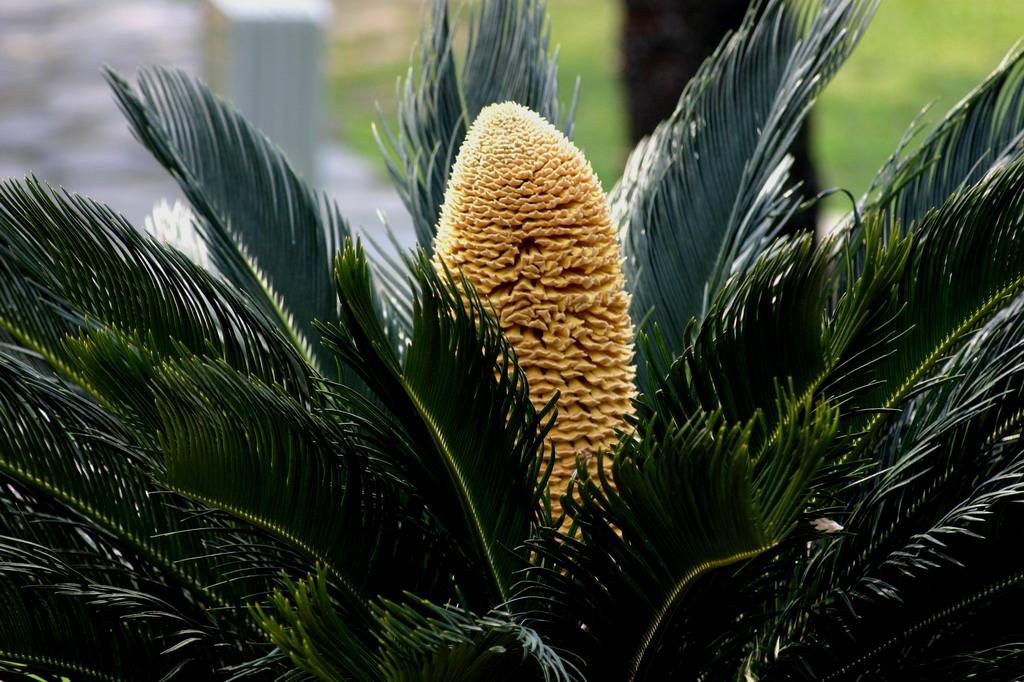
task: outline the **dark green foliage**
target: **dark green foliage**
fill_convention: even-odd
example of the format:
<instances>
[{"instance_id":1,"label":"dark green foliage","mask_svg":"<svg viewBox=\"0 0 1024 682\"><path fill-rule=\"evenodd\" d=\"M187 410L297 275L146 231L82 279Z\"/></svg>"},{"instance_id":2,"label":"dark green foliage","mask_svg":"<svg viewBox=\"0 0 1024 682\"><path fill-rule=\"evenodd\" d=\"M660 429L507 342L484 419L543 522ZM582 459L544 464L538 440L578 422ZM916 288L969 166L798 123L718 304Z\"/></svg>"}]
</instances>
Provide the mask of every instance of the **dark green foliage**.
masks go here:
<instances>
[{"instance_id":1,"label":"dark green foliage","mask_svg":"<svg viewBox=\"0 0 1024 682\"><path fill-rule=\"evenodd\" d=\"M768 445L751 444L755 432L764 432L761 413L744 423L727 423L720 412L697 412L681 423L668 414L655 414L634 440L625 441L612 462L612 479L584 480L566 511L580 526L580 535L553 535L538 548L550 563L534 572L536 584L523 587L537 603L539 627L553 638L567 637L566 648L583 653L590 679L606 674L617 680L653 676L680 664L662 640L671 636L677 610L685 612L688 595L704 574L751 558L774 548L790 531L805 502L809 484L835 431L838 413L827 406L780 399L781 430Z\"/></svg>"},{"instance_id":2,"label":"dark green foliage","mask_svg":"<svg viewBox=\"0 0 1024 682\"><path fill-rule=\"evenodd\" d=\"M613 208L620 223L627 275L633 295L632 314L636 325L656 326L674 348L683 344L683 333L691 317L703 318L731 272L744 271L798 207L801 197L788 179L792 158L786 153L818 94L853 49L874 10L875 0L815 1L755 3L737 32L726 39L685 88L675 112L633 151L622 180L612 193ZM649 379L641 362L641 388L647 388Z\"/></svg>"},{"instance_id":3,"label":"dark green foliage","mask_svg":"<svg viewBox=\"0 0 1024 682\"><path fill-rule=\"evenodd\" d=\"M830 360L832 349L827 347L825 306L827 274L830 263L826 247L815 248L811 235L778 240L755 261L747 275L730 279L720 292L706 317L689 329L687 348L667 369L653 368L652 402L641 400L641 410L673 409L675 418L684 420L695 411L722 410L727 419L734 422L749 420L759 409L775 413L777 384L791 381L800 393L821 376ZM787 352L766 356L763 349L787 346Z\"/></svg>"},{"instance_id":4,"label":"dark green foliage","mask_svg":"<svg viewBox=\"0 0 1024 682\"><path fill-rule=\"evenodd\" d=\"M377 138L395 185L411 215L420 247L430 253L450 170L466 132L482 108L488 104L512 100L528 106L557 125L563 121L559 106L556 57L550 55L546 0L520 0L490 1L462 10L470 13L468 43L459 61L448 0L433 0L429 28L422 33L418 68L411 68L399 87L398 126L394 132L385 120L380 123L386 136ZM572 113L564 121L566 132L571 135Z\"/></svg>"},{"instance_id":5,"label":"dark green foliage","mask_svg":"<svg viewBox=\"0 0 1024 682\"><path fill-rule=\"evenodd\" d=\"M801 601L810 615L805 643L782 651L780 667L810 679L824 679L839 670L876 679L918 678L905 669L932 668L931 658L962 659L1020 636L1013 627L993 632L988 622L1007 622L998 615L1020 607L1020 563L1013 546L1020 542L1020 512L1014 509L1024 491L1022 450L1019 446L1022 373L1024 369L1020 298L944 364L940 372L948 378L910 402L874 449L869 475L842 493L845 508L837 518L846 531L821 547L804 574ZM1008 665L997 655L990 666Z\"/></svg>"},{"instance_id":6,"label":"dark green foliage","mask_svg":"<svg viewBox=\"0 0 1024 682\"><path fill-rule=\"evenodd\" d=\"M154 67L140 72L138 93L114 71L106 75L136 136L177 181L199 216L195 225L209 251L213 265L233 284L247 293L312 361L322 352L311 324L315 320L336 320L336 303L330 276L331 257L349 231L333 202L319 197L294 172L280 150L232 108L181 71Z\"/></svg>"},{"instance_id":7,"label":"dark green foliage","mask_svg":"<svg viewBox=\"0 0 1024 682\"><path fill-rule=\"evenodd\" d=\"M148 353L158 357L190 353L220 358L236 368L284 386L299 395L307 393L309 370L281 334L266 324L266 317L233 289L202 270L179 253L149 240L107 207L89 199L47 187L31 177L22 183L11 180L0 184L0 251L4 254L0 274L4 278L0 315L5 326L20 344L37 352L52 364L91 387L68 363L82 361L70 356L66 339L102 326L138 339Z\"/></svg>"},{"instance_id":8,"label":"dark green foliage","mask_svg":"<svg viewBox=\"0 0 1024 682\"><path fill-rule=\"evenodd\" d=\"M96 404L6 354L0 361L0 503L0 584L4 585L3 660L66 674L85 675L88 669L101 679L156 678L197 658L203 661L198 670L209 669L220 651L225 661L238 656L240 644L257 633L238 601L259 586L258 578L217 584L213 577L232 571L231 558L210 556L200 532L234 534L216 520L189 519L196 511L183 504L176 508L154 494L142 451L132 444L130 433ZM174 648L175 656L159 656L162 650Z\"/></svg>"},{"instance_id":9,"label":"dark green foliage","mask_svg":"<svg viewBox=\"0 0 1024 682\"><path fill-rule=\"evenodd\" d=\"M450 682L454 680L514 680L533 679L558 682L574 679L578 671L547 645L535 631L516 622L506 613L496 612L482 617L456 607L442 607L407 595L399 602L382 599L370 607L379 632L377 645L368 647L353 639L350 625L338 612L325 589L323 573L304 581L287 585L288 591L277 596L275 614L260 613L264 625L276 643L293 654L303 668L323 679L343 679Z\"/></svg>"},{"instance_id":10,"label":"dark green foliage","mask_svg":"<svg viewBox=\"0 0 1024 682\"><path fill-rule=\"evenodd\" d=\"M562 500L565 518L552 519L544 439L557 414L532 405L526 379L490 308L458 273L435 271L427 254L450 165L472 117L488 102L515 99L559 120L543 2L486 0L473 10L466 57L457 63L447 2L437 0L417 69L403 85L398 132L387 137L394 176L425 248L385 262L368 258L334 205L292 173L280 152L200 84L175 71L146 70L137 89L112 73L109 79L138 136L182 185L214 267L209 273L182 253L143 235L108 207L29 178L0 183L0 675L112 680L209 679L446 680L1015 680L1024 662L1024 566L1019 548L1024 538L1024 101L1018 52L949 114L912 155L901 145L854 216L819 244L810 234L775 240L772 233L800 204L783 152L817 94L852 49L875 6L870 0L764 0L703 68L670 120L638 148L615 199L633 293L645 374L629 430L593 471L582 461Z\"/></svg>"},{"instance_id":11,"label":"dark green foliage","mask_svg":"<svg viewBox=\"0 0 1024 682\"><path fill-rule=\"evenodd\" d=\"M1019 159L995 170L975 185L964 189L952 196L939 208L928 213L915 225L912 237L914 251L896 285L897 295L890 301L892 320L883 328L891 339L882 347L887 356L871 368L870 376L877 387L860 398L867 405L876 405L886 409L899 404L931 377L937 365L959 343L1022 291L1024 286L1024 160ZM871 430L883 417L878 415L865 427ZM943 286L933 286L939 280Z\"/></svg>"},{"instance_id":12,"label":"dark green foliage","mask_svg":"<svg viewBox=\"0 0 1024 682\"><path fill-rule=\"evenodd\" d=\"M367 411L366 420L376 420L382 437L392 440L379 455L418 493L482 574L474 582L458 586L467 598L497 604L509 599L514 572L527 564L522 545L545 519L540 503L543 492L543 439L550 427L551 404L539 415L531 404L525 378L497 324L472 292L465 306L458 292L470 288L467 282L436 274L424 257L414 266L418 293L413 305L411 338L403 360L391 348L375 311L367 263L361 249L347 245L338 259L336 274L344 324L324 327L325 341L345 362L359 369L361 377L383 404L382 410Z\"/></svg>"}]
</instances>

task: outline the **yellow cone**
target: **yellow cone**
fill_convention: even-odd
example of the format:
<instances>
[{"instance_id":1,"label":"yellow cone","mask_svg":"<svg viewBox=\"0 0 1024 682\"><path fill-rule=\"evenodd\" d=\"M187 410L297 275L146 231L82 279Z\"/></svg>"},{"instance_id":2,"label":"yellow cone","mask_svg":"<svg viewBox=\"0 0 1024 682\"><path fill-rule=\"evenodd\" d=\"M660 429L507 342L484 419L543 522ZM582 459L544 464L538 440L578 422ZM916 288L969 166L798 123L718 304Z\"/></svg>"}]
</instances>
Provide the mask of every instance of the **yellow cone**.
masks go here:
<instances>
[{"instance_id":1,"label":"yellow cone","mask_svg":"<svg viewBox=\"0 0 1024 682\"><path fill-rule=\"evenodd\" d=\"M435 242L435 260L456 273L459 269L493 307L529 381L531 399L539 409L559 390L558 418L548 440L557 448L558 461L550 483L556 501L575 467L575 457L611 447L616 441L615 429L624 429L634 395L633 336L617 238L600 184L582 153L550 123L528 108L509 102L485 107L471 127L452 169Z\"/></svg>"}]
</instances>

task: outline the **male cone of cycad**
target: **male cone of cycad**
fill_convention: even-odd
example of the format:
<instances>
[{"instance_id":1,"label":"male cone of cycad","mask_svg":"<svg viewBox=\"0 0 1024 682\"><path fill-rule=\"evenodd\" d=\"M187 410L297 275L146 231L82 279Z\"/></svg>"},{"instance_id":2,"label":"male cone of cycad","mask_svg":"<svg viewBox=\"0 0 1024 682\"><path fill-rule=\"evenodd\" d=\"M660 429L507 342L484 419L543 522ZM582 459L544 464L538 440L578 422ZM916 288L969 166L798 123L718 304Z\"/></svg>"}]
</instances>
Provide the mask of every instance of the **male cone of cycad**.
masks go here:
<instances>
[{"instance_id":1,"label":"male cone of cycad","mask_svg":"<svg viewBox=\"0 0 1024 682\"><path fill-rule=\"evenodd\" d=\"M558 419L547 440L556 447L557 460L550 482L553 497L558 500L579 456L610 448L617 441L616 430L625 428L634 397L633 334L618 242L605 195L591 167L578 148L541 116L520 104L508 102L485 107L472 125L458 155L447 187L435 243L435 262L456 273L459 269L484 299L489 300L529 382L531 399L539 409L558 391Z\"/></svg>"}]
</instances>

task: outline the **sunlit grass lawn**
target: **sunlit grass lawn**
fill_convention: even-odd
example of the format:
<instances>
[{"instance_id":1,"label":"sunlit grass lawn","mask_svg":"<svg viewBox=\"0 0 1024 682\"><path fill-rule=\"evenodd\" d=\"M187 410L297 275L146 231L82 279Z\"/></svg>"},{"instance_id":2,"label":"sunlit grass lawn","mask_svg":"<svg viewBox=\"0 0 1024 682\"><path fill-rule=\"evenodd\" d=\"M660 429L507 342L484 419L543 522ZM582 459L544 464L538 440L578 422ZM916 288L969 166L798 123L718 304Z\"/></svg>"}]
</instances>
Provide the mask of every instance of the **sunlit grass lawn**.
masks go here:
<instances>
[{"instance_id":1,"label":"sunlit grass lawn","mask_svg":"<svg viewBox=\"0 0 1024 682\"><path fill-rule=\"evenodd\" d=\"M825 93L816 112L815 151L828 184L845 187L858 194L864 190L879 165L891 152L910 121L925 104L935 102L927 119L934 121L991 70L1024 32L1024 0L884 0L868 33L849 63ZM406 69L411 44L417 35L422 0L337 0L340 32L331 45L330 58L332 114L346 143L372 157L378 156L368 126L375 117L374 103L379 101L387 117L393 114L395 78ZM618 81L620 0L549 0L554 42L560 45L563 99L568 103L577 76L582 80L575 139L585 151L607 188L618 178L627 150L621 88Z\"/></svg>"}]
</instances>

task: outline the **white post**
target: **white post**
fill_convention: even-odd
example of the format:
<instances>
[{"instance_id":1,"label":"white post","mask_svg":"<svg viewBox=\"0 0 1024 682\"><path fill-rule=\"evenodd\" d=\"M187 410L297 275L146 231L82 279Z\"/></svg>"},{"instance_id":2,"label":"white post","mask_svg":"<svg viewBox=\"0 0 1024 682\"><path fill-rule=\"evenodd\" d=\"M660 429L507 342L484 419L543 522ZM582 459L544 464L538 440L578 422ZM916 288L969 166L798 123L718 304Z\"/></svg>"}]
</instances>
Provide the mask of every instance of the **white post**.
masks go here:
<instances>
[{"instance_id":1,"label":"white post","mask_svg":"<svg viewBox=\"0 0 1024 682\"><path fill-rule=\"evenodd\" d=\"M216 92L230 100L248 119L284 150L294 168L311 183L317 183L316 171L322 135L320 110L322 81L321 63L323 34L332 14L328 0L205 0L205 55L204 78Z\"/></svg>"}]
</instances>

